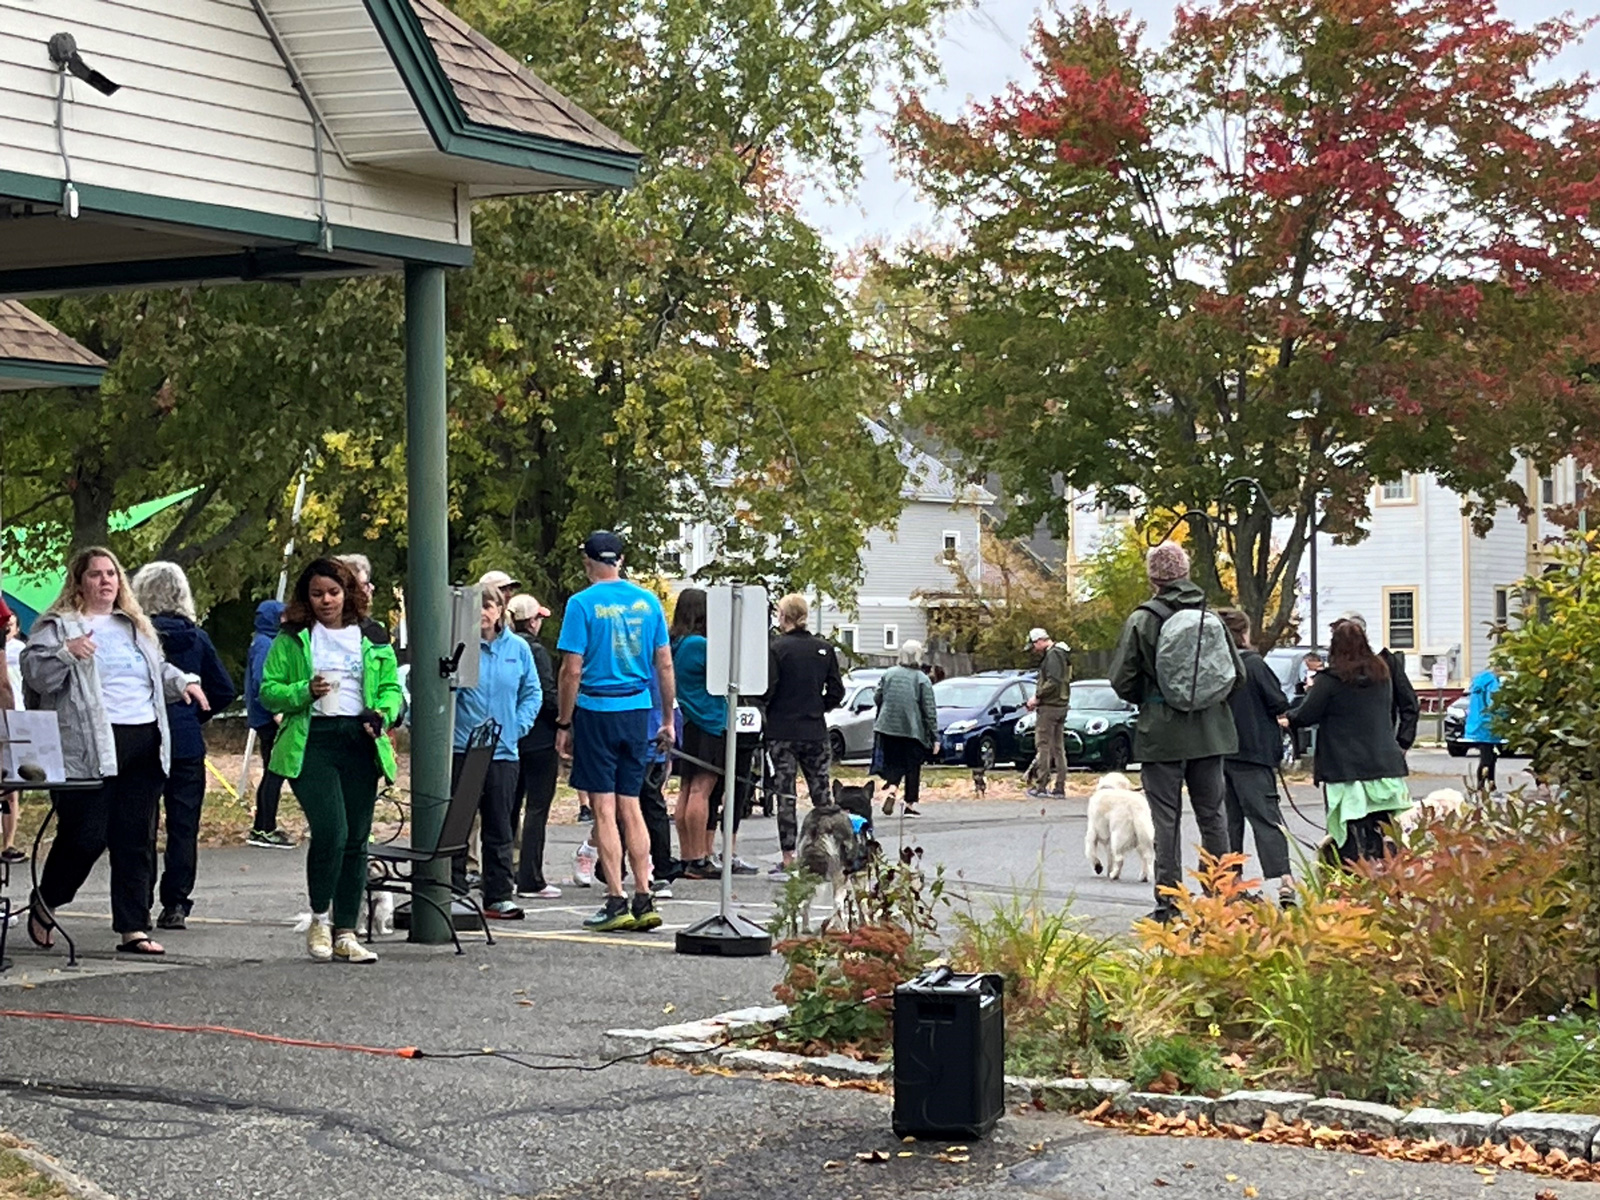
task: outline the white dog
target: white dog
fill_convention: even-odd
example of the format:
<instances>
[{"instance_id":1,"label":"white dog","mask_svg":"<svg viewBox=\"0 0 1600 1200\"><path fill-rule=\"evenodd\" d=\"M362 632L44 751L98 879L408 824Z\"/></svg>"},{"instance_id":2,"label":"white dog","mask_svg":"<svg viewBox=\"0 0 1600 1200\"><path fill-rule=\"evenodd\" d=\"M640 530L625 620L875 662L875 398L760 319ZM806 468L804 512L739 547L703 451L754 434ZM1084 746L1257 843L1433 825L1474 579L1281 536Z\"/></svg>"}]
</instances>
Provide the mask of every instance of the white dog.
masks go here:
<instances>
[{"instance_id":1,"label":"white dog","mask_svg":"<svg viewBox=\"0 0 1600 1200\"><path fill-rule=\"evenodd\" d=\"M1459 790L1452 788L1441 788L1433 791L1399 815L1396 823L1403 832L1409 833L1420 825L1448 816L1460 814L1465 806L1465 797Z\"/></svg>"},{"instance_id":2,"label":"white dog","mask_svg":"<svg viewBox=\"0 0 1600 1200\"><path fill-rule=\"evenodd\" d=\"M1125 858L1130 851L1136 851L1142 864L1141 880L1151 880L1154 860L1154 828L1148 801L1142 792L1133 790L1128 777L1119 773L1108 773L1101 778L1089 801L1085 853L1096 874L1105 873L1109 879L1119 879Z\"/></svg>"},{"instance_id":3,"label":"white dog","mask_svg":"<svg viewBox=\"0 0 1600 1200\"><path fill-rule=\"evenodd\" d=\"M373 913L376 924L376 936L388 936L395 932L394 916L395 898L394 894L389 892L381 892L377 894ZM304 933L309 929L313 914L307 911L297 915L293 927L296 932ZM357 934L364 937L368 932L367 909L364 896L357 923Z\"/></svg>"}]
</instances>

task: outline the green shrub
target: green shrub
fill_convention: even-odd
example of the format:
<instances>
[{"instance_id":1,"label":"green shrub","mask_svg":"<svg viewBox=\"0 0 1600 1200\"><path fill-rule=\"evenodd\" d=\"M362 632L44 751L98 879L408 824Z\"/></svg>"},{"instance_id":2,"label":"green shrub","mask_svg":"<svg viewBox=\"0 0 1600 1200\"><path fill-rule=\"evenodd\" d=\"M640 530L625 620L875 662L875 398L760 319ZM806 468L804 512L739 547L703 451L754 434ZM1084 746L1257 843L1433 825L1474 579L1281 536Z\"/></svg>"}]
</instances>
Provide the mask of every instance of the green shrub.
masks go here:
<instances>
[{"instance_id":1,"label":"green shrub","mask_svg":"<svg viewBox=\"0 0 1600 1200\"><path fill-rule=\"evenodd\" d=\"M1127 1067L1127 1077L1136 1090L1216 1096L1241 1087L1242 1080L1239 1074L1224 1064L1222 1054L1215 1043L1203 1041L1184 1034L1156 1037L1142 1045L1132 1055Z\"/></svg>"},{"instance_id":2,"label":"green shrub","mask_svg":"<svg viewBox=\"0 0 1600 1200\"><path fill-rule=\"evenodd\" d=\"M1442 1104L1498 1112L1503 1102L1518 1110L1536 1109L1591 1113L1600 1112L1600 1028L1592 1013L1587 1016L1535 1017L1516 1026L1496 1055L1482 1063L1449 1072L1442 1080L1437 1091Z\"/></svg>"}]
</instances>

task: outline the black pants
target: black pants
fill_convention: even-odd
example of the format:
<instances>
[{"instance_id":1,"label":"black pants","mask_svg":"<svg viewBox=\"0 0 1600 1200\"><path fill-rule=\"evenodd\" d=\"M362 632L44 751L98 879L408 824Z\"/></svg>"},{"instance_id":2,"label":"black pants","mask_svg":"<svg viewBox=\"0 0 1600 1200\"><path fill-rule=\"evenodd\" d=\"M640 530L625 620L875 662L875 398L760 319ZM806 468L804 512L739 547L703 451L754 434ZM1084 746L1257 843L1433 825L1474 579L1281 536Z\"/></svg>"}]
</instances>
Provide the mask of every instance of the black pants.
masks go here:
<instances>
[{"instance_id":1,"label":"black pants","mask_svg":"<svg viewBox=\"0 0 1600 1200\"><path fill-rule=\"evenodd\" d=\"M548 817L557 788L559 772L559 760L553 745L549 749L522 753L520 757L519 794L523 802L520 850L517 873L517 889L524 892L539 892L547 886L543 865Z\"/></svg>"},{"instance_id":2,"label":"black pants","mask_svg":"<svg viewBox=\"0 0 1600 1200\"><path fill-rule=\"evenodd\" d=\"M878 735L882 761L881 775L887 785L897 786L904 782L903 802L909 807L915 807L919 801L921 770L926 753L925 745L917 739L885 734ZM1045 775L1044 787L1050 776ZM1062 777L1064 782L1065 770L1063 766Z\"/></svg>"},{"instance_id":3,"label":"black pants","mask_svg":"<svg viewBox=\"0 0 1600 1200\"><path fill-rule=\"evenodd\" d=\"M1347 823L1347 836L1339 851L1341 861L1347 865L1363 859L1382 859L1386 852L1386 846L1383 827L1396 816L1391 812L1378 812Z\"/></svg>"},{"instance_id":4,"label":"black pants","mask_svg":"<svg viewBox=\"0 0 1600 1200\"><path fill-rule=\"evenodd\" d=\"M166 823L166 844L159 890L162 909L180 909L186 916L192 909L192 895L197 873L198 838L206 784L205 759L201 757L174 759L164 786L163 795Z\"/></svg>"},{"instance_id":5,"label":"black pants","mask_svg":"<svg viewBox=\"0 0 1600 1200\"><path fill-rule=\"evenodd\" d=\"M1494 791L1496 786L1496 775L1500 746L1496 743L1480 743L1478 747L1479 751L1479 763L1476 774L1476 781L1479 788Z\"/></svg>"},{"instance_id":6,"label":"black pants","mask_svg":"<svg viewBox=\"0 0 1600 1200\"><path fill-rule=\"evenodd\" d=\"M1244 833L1247 820L1253 831L1256 849L1265 878L1277 880L1290 873L1289 852L1274 768L1254 763L1230 760L1225 763L1225 804L1229 850L1234 853L1244 853Z\"/></svg>"},{"instance_id":7,"label":"black pants","mask_svg":"<svg viewBox=\"0 0 1600 1200\"><path fill-rule=\"evenodd\" d=\"M1223 809L1225 787L1223 759L1217 756L1179 762L1145 763L1141 764L1141 777L1150 807L1155 831L1156 874L1155 883L1157 908L1171 910L1173 900L1162 893L1162 889L1182 887L1182 790L1186 783L1201 836L1202 848L1213 856L1220 857L1228 852L1228 838Z\"/></svg>"},{"instance_id":8,"label":"black pants","mask_svg":"<svg viewBox=\"0 0 1600 1200\"><path fill-rule=\"evenodd\" d=\"M756 757L762 746L759 734L736 735L735 762L735 806L733 814L735 835L743 820L753 809L756 784ZM720 830L722 821L722 804L726 793L725 780L719 774L708 800L708 830L715 831Z\"/></svg>"},{"instance_id":9,"label":"black pants","mask_svg":"<svg viewBox=\"0 0 1600 1200\"><path fill-rule=\"evenodd\" d=\"M639 797L642 815L648 832L653 879L670 879L673 864L672 845L672 822L663 791L663 785L670 775L665 764L650 762L646 767ZM626 855L624 855L624 872L626 872Z\"/></svg>"},{"instance_id":10,"label":"black pants","mask_svg":"<svg viewBox=\"0 0 1600 1200\"><path fill-rule=\"evenodd\" d=\"M263 774L256 790L255 809L253 829L260 832L273 832L278 826L278 810L285 779L271 771L269 766L278 731L276 722L255 729L263 761Z\"/></svg>"},{"instance_id":11,"label":"black pants","mask_svg":"<svg viewBox=\"0 0 1600 1200\"><path fill-rule=\"evenodd\" d=\"M93 791L79 793L65 792L57 795L58 831L43 868L38 889L40 900L52 911L72 901L102 854L109 852L111 872L110 886L113 929L123 934L150 930L150 904L154 866L153 843L158 804L163 782L158 725L153 723L139 726L113 726L118 772Z\"/></svg>"},{"instance_id":12,"label":"black pants","mask_svg":"<svg viewBox=\"0 0 1600 1200\"><path fill-rule=\"evenodd\" d=\"M520 762L496 759L490 762L479 804L482 865L482 891L484 903L491 904L511 899L514 889L512 813L515 803L520 773ZM454 858L452 865L453 884L457 891L466 891L467 857L465 851ZM452 791L465 761L465 754L458 753L453 756Z\"/></svg>"}]
</instances>

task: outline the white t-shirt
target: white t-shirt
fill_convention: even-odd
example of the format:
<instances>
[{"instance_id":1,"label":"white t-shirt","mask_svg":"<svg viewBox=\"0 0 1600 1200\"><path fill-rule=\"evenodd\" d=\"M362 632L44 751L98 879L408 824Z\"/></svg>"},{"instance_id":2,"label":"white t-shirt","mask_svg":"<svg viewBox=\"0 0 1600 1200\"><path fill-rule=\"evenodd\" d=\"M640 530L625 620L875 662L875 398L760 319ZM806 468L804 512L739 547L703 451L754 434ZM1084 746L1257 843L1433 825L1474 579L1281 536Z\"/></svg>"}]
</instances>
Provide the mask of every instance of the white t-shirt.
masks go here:
<instances>
[{"instance_id":1,"label":"white t-shirt","mask_svg":"<svg viewBox=\"0 0 1600 1200\"><path fill-rule=\"evenodd\" d=\"M8 671L13 690L14 708L21 711L25 708L23 690L23 683L20 664L20 654L26 643L20 637L6 640L5 651Z\"/></svg>"},{"instance_id":2,"label":"white t-shirt","mask_svg":"<svg viewBox=\"0 0 1600 1200\"><path fill-rule=\"evenodd\" d=\"M311 628L312 669L314 675L320 675L332 685L332 691L314 703L314 716L359 716L364 710L362 640L360 626L352 624L341 629L332 629L318 623Z\"/></svg>"},{"instance_id":3,"label":"white t-shirt","mask_svg":"<svg viewBox=\"0 0 1600 1200\"><path fill-rule=\"evenodd\" d=\"M115 614L90 615L85 618L94 635L95 661L100 676L103 702L112 725L142 725L156 722L155 687L147 662L136 643L125 618Z\"/></svg>"}]
</instances>

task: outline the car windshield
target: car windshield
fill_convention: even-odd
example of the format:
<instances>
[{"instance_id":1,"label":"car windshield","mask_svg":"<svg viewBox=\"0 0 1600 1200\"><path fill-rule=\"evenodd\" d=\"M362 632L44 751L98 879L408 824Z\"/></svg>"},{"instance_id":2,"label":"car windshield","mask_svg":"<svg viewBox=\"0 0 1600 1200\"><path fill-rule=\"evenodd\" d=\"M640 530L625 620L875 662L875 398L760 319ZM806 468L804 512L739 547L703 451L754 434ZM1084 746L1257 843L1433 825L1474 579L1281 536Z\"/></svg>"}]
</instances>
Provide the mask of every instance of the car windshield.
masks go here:
<instances>
[{"instance_id":1,"label":"car windshield","mask_svg":"<svg viewBox=\"0 0 1600 1200\"><path fill-rule=\"evenodd\" d=\"M1080 710L1120 711L1125 707L1124 703L1108 685L1100 684L1080 685L1072 685L1070 696L1070 708Z\"/></svg>"},{"instance_id":2,"label":"car windshield","mask_svg":"<svg viewBox=\"0 0 1600 1200\"><path fill-rule=\"evenodd\" d=\"M964 678L946 679L934 685L934 691L938 707L975 708L987 704L994 694L997 687L993 681Z\"/></svg>"},{"instance_id":3,"label":"car windshield","mask_svg":"<svg viewBox=\"0 0 1600 1200\"><path fill-rule=\"evenodd\" d=\"M1303 673L1299 668L1303 655L1296 651L1272 651L1266 657L1267 664L1273 669L1281 684L1286 685L1297 682L1299 676Z\"/></svg>"}]
</instances>

